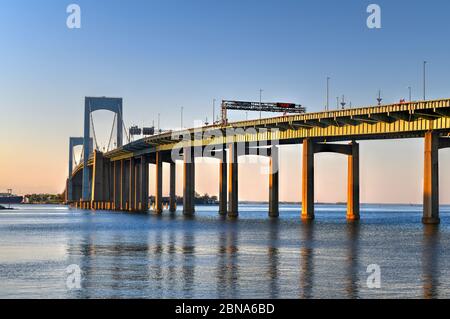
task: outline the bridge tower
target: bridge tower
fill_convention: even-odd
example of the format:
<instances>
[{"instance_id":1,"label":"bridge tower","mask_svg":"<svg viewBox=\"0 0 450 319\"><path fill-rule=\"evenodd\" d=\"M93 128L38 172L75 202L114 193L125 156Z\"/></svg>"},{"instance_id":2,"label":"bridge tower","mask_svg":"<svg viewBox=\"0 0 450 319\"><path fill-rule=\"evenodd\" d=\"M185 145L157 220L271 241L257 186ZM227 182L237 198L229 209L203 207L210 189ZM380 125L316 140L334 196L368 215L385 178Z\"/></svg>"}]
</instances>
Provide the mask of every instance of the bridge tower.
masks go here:
<instances>
[{"instance_id":1,"label":"bridge tower","mask_svg":"<svg viewBox=\"0 0 450 319\"><path fill-rule=\"evenodd\" d=\"M84 135L83 141L84 159L84 163L82 185L82 197L83 201L89 201L91 198L91 187L88 164L89 158L92 153L92 150L90 146L91 113L100 110L106 110L115 113L117 117L117 131L116 144L119 149L123 144L123 133L122 129L123 117L123 98L94 97L85 97Z\"/></svg>"},{"instance_id":2,"label":"bridge tower","mask_svg":"<svg viewBox=\"0 0 450 319\"><path fill-rule=\"evenodd\" d=\"M83 137L70 137L69 140L69 153L68 174L67 195L66 199L68 203L74 200L73 195L73 185L72 181L73 163L73 153L74 147L78 146L83 145L84 141ZM93 149L93 140L91 137L90 140L89 153L92 153Z\"/></svg>"}]
</instances>

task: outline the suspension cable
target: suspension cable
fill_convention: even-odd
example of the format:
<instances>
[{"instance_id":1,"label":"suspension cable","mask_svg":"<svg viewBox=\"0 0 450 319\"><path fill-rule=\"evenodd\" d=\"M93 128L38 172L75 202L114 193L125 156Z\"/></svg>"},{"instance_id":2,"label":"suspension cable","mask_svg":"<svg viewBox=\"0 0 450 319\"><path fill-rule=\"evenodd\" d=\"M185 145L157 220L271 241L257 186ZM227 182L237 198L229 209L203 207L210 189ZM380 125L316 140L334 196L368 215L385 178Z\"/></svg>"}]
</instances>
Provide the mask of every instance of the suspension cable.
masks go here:
<instances>
[{"instance_id":1,"label":"suspension cable","mask_svg":"<svg viewBox=\"0 0 450 319\"><path fill-rule=\"evenodd\" d=\"M77 160L76 159L75 154L76 153L72 152L72 160L75 165L74 164L75 167L78 166ZM71 171L70 173L72 173Z\"/></svg>"},{"instance_id":2,"label":"suspension cable","mask_svg":"<svg viewBox=\"0 0 450 319\"><path fill-rule=\"evenodd\" d=\"M84 158L84 147L83 147L81 152L80 155L80 164L81 162Z\"/></svg>"},{"instance_id":3,"label":"suspension cable","mask_svg":"<svg viewBox=\"0 0 450 319\"><path fill-rule=\"evenodd\" d=\"M96 136L95 128L93 118L92 113L92 111L90 116L91 118L91 123L93 134L94 139L95 143L95 149L98 150L99 148L98 149L98 144Z\"/></svg>"},{"instance_id":4,"label":"suspension cable","mask_svg":"<svg viewBox=\"0 0 450 319\"><path fill-rule=\"evenodd\" d=\"M114 116L114 117L111 130L110 136L108 144L107 151L111 150L110 149L110 147L112 139L114 129L116 121L117 115L116 113Z\"/></svg>"},{"instance_id":5,"label":"suspension cable","mask_svg":"<svg viewBox=\"0 0 450 319\"><path fill-rule=\"evenodd\" d=\"M125 130L125 133L128 143L130 143L130 136L128 134L127 129L125 125L124 121L122 121L123 125L123 129Z\"/></svg>"},{"instance_id":6,"label":"suspension cable","mask_svg":"<svg viewBox=\"0 0 450 319\"><path fill-rule=\"evenodd\" d=\"M127 139L128 143L130 143L130 138L128 134L127 129L125 125L123 117L121 113L119 112L121 116L122 122L122 124L121 122L123 128L125 132L125 135ZM118 125L119 127L119 124Z\"/></svg>"}]
</instances>

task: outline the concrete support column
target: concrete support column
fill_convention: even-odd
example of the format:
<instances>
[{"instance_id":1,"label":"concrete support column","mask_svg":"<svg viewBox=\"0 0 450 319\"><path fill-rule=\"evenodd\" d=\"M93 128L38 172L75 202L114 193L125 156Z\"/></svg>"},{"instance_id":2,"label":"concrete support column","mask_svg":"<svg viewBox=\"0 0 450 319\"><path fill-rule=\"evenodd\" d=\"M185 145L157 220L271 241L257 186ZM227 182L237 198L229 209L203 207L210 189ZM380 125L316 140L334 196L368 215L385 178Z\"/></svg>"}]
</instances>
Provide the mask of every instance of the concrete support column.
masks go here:
<instances>
[{"instance_id":1,"label":"concrete support column","mask_svg":"<svg viewBox=\"0 0 450 319\"><path fill-rule=\"evenodd\" d=\"M160 152L156 152L156 172L155 176L156 180L155 186L155 211L157 214L161 214L163 210L162 203L162 182L163 174L162 169L163 171L162 153Z\"/></svg>"},{"instance_id":2,"label":"concrete support column","mask_svg":"<svg viewBox=\"0 0 450 319\"><path fill-rule=\"evenodd\" d=\"M123 160L122 159L120 163L121 168L120 177L120 194L121 192L120 209L122 210L126 210L128 198L128 178L127 161Z\"/></svg>"},{"instance_id":3,"label":"concrete support column","mask_svg":"<svg viewBox=\"0 0 450 319\"><path fill-rule=\"evenodd\" d=\"M222 157L219 168L219 214L225 216L227 213L227 180L228 176L227 171L227 155L225 151L225 147L224 147L222 155Z\"/></svg>"},{"instance_id":4,"label":"concrete support column","mask_svg":"<svg viewBox=\"0 0 450 319\"><path fill-rule=\"evenodd\" d=\"M108 204L108 209L112 209L111 204L113 200L114 188L114 166L110 159L108 159L108 162L106 166L107 170L106 171L107 177L106 175L107 182L107 186L106 190L107 194L105 200Z\"/></svg>"},{"instance_id":5,"label":"concrete support column","mask_svg":"<svg viewBox=\"0 0 450 319\"><path fill-rule=\"evenodd\" d=\"M72 175L69 175L69 176L66 183L66 190L65 199L66 203L70 203L74 201L73 190L73 188Z\"/></svg>"},{"instance_id":6,"label":"concrete support column","mask_svg":"<svg viewBox=\"0 0 450 319\"><path fill-rule=\"evenodd\" d=\"M69 202L68 198L69 200L69 188L73 187L71 185L71 178L67 178L66 181L65 193L64 194L65 198L64 199L65 203L68 203ZM70 183L70 187L69 185ZM72 193L72 190L71 191Z\"/></svg>"},{"instance_id":7,"label":"concrete support column","mask_svg":"<svg viewBox=\"0 0 450 319\"><path fill-rule=\"evenodd\" d=\"M91 199L91 195L90 182L88 164L89 159L91 152L89 140L90 140L90 123L91 107L88 101L85 100L84 124L83 152L84 152L83 162L84 166L83 168L82 189L82 200L87 201Z\"/></svg>"},{"instance_id":8,"label":"concrete support column","mask_svg":"<svg viewBox=\"0 0 450 319\"><path fill-rule=\"evenodd\" d=\"M114 161L113 166L114 166L113 171L114 169L113 177L114 175L113 188L113 199L114 205L113 209L115 210L119 210L121 206L121 161Z\"/></svg>"},{"instance_id":9,"label":"concrete support column","mask_svg":"<svg viewBox=\"0 0 450 319\"><path fill-rule=\"evenodd\" d=\"M136 159L138 160L135 160L134 170L135 180L135 192L134 196L135 207L135 211L140 211L141 209L141 184L140 165L140 159Z\"/></svg>"},{"instance_id":10,"label":"concrete support column","mask_svg":"<svg viewBox=\"0 0 450 319\"><path fill-rule=\"evenodd\" d=\"M269 179L269 217L275 217L273 218L279 217L279 154L278 152L279 150L277 146L272 146L271 149Z\"/></svg>"},{"instance_id":11,"label":"concrete support column","mask_svg":"<svg viewBox=\"0 0 450 319\"><path fill-rule=\"evenodd\" d=\"M73 199L75 202L79 202L82 198L82 172L78 172L69 182L70 183L72 183L73 193Z\"/></svg>"},{"instance_id":12,"label":"concrete support column","mask_svg":"<svg viewBox=\"0 0 450 319\"><path fill-rule=\"evenodd\" d=\"M128 174L129 174L128 178L129 182L128 193L128 210L130 211L134 211L135 209L135 194L136 190L135 177L135 161L132 157L129 161Z\"/></svg>"},{"instance_id":13,"label":"concrete support column","mask_svg":"<svg viewBox=\"0 0 450 319\"><path fill-rule=\"evenodd\" d=\"M140 208L143 212L148 210L149 180L149 168L147 159L144 155L143 157L142 155L139 169L140 179Z\"/></svg>"},{"instance_id":14,"label":"concrete support column","mask_svg":"<svg viewBox=\"0 0 450 319\"><path fill-rule=\"evenodd\" d=\"M425 135L425 147L424 170L424 184L423 215L422 222L425 224L440 224L439 211L439 174L438 161L439 139L439 135L434 132L427 132Z\"/></svg>"},{"instance_id":15,"label":"concrete support column","mask_svg":"<svg viewBox=\"0 0 450 319\"><path fill-rule=\"evenodd\" d=\"M302 214L301 216L302 220L314 220L314 142L308 139L303 140L302 169Z\"/></svg>"},{"instance_id":16,"label":"concrete support column","mask_svg":"<svg viewBox=\"0 0 450 319\"><path fill-rule=\"evenodd\" d=\"M184 160L184 173L183 196L183 215L193 215L195 212L195 166L194 159L195 161L194 153L194 149L191 147L186 147L183 152Z\"/></svg>"},{"instance_id":17,"label":"concrete support column","mask_svg":"<svg viewBox=\"0 0 450 319\"><path fill-rule=\"evenodd\" d=\"M234 218L238 216L238 150L237 143L233 143L229 145L228 154L229 179L228 186L228 217Z\"/></svg>"},{"instance_id":18,"label":"concrete support column","mask_svg":"<svg viewBox=\"0 0 450 319\"><path fill-rule=\"evenodd\" d=\"M94 156L93 169L92 180L92 184L91 201L96 202L102 201L104 196L103 191L104 187L103 183L104 169L104 162L103 155L100 151L95 150L93 154Z\"/></svg>"},{"instance_id":19,"label":"concrete support column","mask_svg":"<svg viewBox=\"0 0 450 319\"><path fill-rule=\"evenodd\" d=\"M351 142L351 147L352 153L348 157L348 189L347 212L347 220L351 221L360 220L360 200L359 165L359 144L355 142Z\"/></svg>"},{"instance_id":20,"label":"concrete support column","mask_svg":"<svg viewBox=\"0 0 450 319\"><path fill-rule=\"evenodd\" d=\"M102 181L103 179L103 196L102 201L103 203L107 201L109 201L110 197L110 175L111 177L110 170L110 160L106 158L104 158L103 169L103 176ZM105 209L105 207L102 208Z\"/></svg>"},{"instance_id":21,"label":"concrete support column","mask_svg":"<svg viewBox=\"0 0 450 319\"><path fill-rule=\"evenodd\" d=\"M169 207L169 211L172 213L176 211L176 163L172 161L171 163L170 161L170 182Z\"/></svg>"}]
</instances>

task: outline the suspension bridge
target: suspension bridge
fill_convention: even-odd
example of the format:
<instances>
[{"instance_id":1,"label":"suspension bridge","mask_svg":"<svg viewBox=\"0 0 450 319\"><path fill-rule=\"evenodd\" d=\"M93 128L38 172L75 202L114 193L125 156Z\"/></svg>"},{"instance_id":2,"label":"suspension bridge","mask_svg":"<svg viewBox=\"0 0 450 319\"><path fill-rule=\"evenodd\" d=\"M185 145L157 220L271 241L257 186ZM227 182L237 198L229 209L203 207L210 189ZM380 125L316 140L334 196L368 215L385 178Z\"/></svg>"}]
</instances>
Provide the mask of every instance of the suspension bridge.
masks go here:
<instances>
[{"instance_id":1,"label":"suspension bridge","mask_svg":"<svg viewBox=\"0 0 450 319\"><path fill-rule=\"evenodd\" d=\"M270 158L269 173L269 216L275 218L279 216L279 148L289 144L302 146L302 181L291 181L302 184L302 205L300 217L304 220L314 220L314 153L330 152L348 157L347 220L352 221L360 219L359 141L407 138L422 138L424 142L423 215L422 222L426 224L439 224L439 150L450 147L450 99L406 102L395 104L336 110L329 110L322 112L292 114L256 120L232 122L225 121L201 127L163 132L133 141L127 135L127 143L123 144L123 102L122 98L85 97L84 137L70 138L69 159L69 173L66 190L66 202L81 209L102 209L137 212L149 211L149 165L155 165L155 202L152 209L159 215L163 212L162 194L163 172L163 163L170 164L170 178L169 211L176 212L176 171L175 166L177 161L183 161L183 214L189 216L195 214L195 157L210 157L218 160L219 180L219 214L234 218L238 216L238 157L249 155L264 156ZM98 147L91 114L98 110L107 110L115 113L114 122L116 126L115 147L111 150L112 130L107 149L102 152ZM83 145L81 162L72 167L73 148L77 145Z\"/></svg>"}]
</instances>

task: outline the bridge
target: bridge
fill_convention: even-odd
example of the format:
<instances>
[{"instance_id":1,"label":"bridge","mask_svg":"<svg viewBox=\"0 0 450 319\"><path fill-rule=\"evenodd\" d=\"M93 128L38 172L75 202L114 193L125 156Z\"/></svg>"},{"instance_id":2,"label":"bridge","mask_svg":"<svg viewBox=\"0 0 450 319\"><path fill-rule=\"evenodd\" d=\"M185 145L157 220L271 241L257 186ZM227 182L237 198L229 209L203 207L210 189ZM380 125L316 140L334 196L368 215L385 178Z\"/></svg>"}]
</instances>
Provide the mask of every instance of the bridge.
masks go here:
<instances>
[{"instance_id":1,"label":"bridge","mask_svg":"<svg viewBox=\"0 0 450 319\"><path fill-rule=\"evenodd\" d=\"M74 169L70 167L66 190L66 202L82 209L101 209L140 212L149 211L149 165L156 165L154 212L160 215L163 210L162 195L163 163L170 163L170 190L169 211L176 212L175 183L176 179L175 161L183 161L183 215L190 216L195 213L195 158L202 157L218 159L219 181L219 214L234 218L238 216L238 157L248 155L264 156L270 158L269 173L269 216L275 218L279 216L279 182L278 173L279 148L287 144L302 145L302 201L301 218L306 221L314 219L314 153L330 152L343 155L348 157L348 182L347 219L352 222L360 219L359 141L407 138L424 138L423 224L439 224L439 180L438 157L439 150L450 147L450 99L423 101L291 115L286 115L264 119L224 123L183 130L171 131L143 138L123 145L122 129L117 130L116 142L117 148L106 152L92 149L89 117L92 112L102 109L113 111L122 122L122 98L86 97L85 105L84 137L71 139L70 152L82 139L85 157Z\"/></svg>"}]
</instances>

